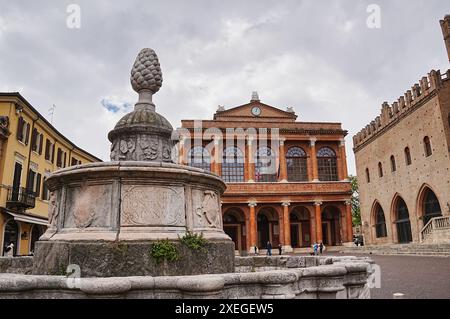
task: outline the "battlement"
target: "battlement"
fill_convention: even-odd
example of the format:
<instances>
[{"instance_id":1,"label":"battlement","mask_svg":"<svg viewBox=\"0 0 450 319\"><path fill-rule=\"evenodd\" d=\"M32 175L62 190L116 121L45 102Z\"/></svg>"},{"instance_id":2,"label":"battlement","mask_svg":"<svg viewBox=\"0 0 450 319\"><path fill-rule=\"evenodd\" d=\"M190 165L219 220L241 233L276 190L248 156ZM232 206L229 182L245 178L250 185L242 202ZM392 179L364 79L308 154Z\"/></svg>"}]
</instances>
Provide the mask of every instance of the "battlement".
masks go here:
<instances>
[{"instance_id":1,"label":"battlement","mask_svg":"<svg viewBox=\"0 0 450 319\"><path fill-rule=\"evenodd\" d=\"M381 114L378 116L353 137L354 149L356 150L365 143L375 137L377 133L383 130L393 122L399 120L407 113L412 111L433 94L442 86L445 81L450 80L450 69L443 75L440 71L432 70L428 75L419 80L419 83L414 84L407 92L391 105L386 102L382 103Z\"/></svg>"}]
</instances>

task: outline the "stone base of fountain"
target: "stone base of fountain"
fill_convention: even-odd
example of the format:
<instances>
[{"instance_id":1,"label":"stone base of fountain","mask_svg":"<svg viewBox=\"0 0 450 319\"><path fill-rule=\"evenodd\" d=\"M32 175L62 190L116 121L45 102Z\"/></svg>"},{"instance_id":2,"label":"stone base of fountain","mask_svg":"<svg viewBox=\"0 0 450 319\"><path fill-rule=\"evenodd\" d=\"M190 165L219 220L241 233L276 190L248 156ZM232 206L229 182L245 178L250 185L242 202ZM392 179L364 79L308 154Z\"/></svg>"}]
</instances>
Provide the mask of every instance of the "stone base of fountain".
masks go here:
<instances>
[{"instance_id":1,"label":"stone base of fountain","mask_svg":"<svg viewBox=\"0 0 450 319\"><path fill-rule=\"evenodd\" d=\"M137 276L169 276L229 273L234 271L234 243L227 241L209 241L204 250L200 251L193 250L178 241L173 242L179 254L179 259L174 261L157 261L151 254L153 242L149 241L143 242L123 242L119 243L111 242L37 242L36 253L34 260L33 274L59 275L65 274L68 265L79 265L82 277L106 277Z\"/></svg>"},{"instance_id":2,"label":"stone base of fountain","mask_svg":"<svg viewBox=\"0 0 450 319\"><path fill-rule=\"evenodd\" d=\"M64 272L68 265L79 265L82 277L190 275L234 272L234 243L223 231L220 207L220 196L225 188L225 184L218 176L195 168L166 163L158 163L131 161L124 162L96 163L67 168L52 174L47 180L47 184L52 193L50 201L50 226L47 231L36 244L33 273L39 275L52 275ZM171 262L160 262L151 255L151 250L154 244L168 239L174 245L178 252L179 259ZM195 250L184 245L180 239L188 232L203 236L207 243L203 250Z\"/></svg>"}]
</instances>

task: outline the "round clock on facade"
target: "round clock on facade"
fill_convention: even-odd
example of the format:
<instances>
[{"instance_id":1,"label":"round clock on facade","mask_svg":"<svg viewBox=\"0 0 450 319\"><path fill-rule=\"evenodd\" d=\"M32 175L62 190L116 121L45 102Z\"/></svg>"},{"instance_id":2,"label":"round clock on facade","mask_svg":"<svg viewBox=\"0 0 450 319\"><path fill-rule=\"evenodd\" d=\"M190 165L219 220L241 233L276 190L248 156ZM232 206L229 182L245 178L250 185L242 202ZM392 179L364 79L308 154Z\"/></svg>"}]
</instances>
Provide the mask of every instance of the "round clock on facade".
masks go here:
<instances>
[{"instance_id":1,"label":"round clock on facade","mask_svg":"<svg viewBox=\"0 0 450 319\"><path fill-rule=\"evenodd\" d=\"M254 116L259 116L261 113L261 109L259 107L255 106L256 107L253 107L251 111Z\"/></svg>"}]
</instances>

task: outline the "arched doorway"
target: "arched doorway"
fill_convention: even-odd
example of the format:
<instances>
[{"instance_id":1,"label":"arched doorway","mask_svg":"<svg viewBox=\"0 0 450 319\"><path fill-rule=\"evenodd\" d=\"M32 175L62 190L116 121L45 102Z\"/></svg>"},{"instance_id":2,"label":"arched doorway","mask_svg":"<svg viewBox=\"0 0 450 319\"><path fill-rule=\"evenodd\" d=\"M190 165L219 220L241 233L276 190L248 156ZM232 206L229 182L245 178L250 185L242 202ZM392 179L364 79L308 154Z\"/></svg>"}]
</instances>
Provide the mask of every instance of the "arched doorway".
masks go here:
<instances>
[{"instance_id":1,"label":"arched doorway","mask_svg":"<svg viewBox=\"0 0 450 319\"><path fill-rule=\"evenodd\" d=\"M322 240L325 245L332 246L341 245L340 222L340 210L333 206L328 206L323 209L322 215Z\"/></svg>"},{"instance_id":2,"label":"arched doorway","mask_svg":"<svg viewBox=\"0 0 450 319\"><path fill-rule=\"evenodd\" d=\"M18 251L18 245L19 227L17 223L17 222L12 219L10 219L6 224L5 226L3 242L3 252L5 255L5 248L12 243L14 244L14 256L16 256Z\"/></svg>"},{"instance_id":3,"label":"arched doorway","mask_svg":"<svg viewBox=\"0 0 450 319\"><path fill-rule=\"evenodd\" d=\"M279 225L278 218L277 214L275 210L271 208L262 208L258 214L257 219L257 224L258 246L261 249L265 249L269 240L274 248L279 245Z\"/></svg>"},{"instance_id":4,"label":"arched doorway","mask_svg":"<svg viewBox=\"0 0 450 319\"><path fill-rule=\"evenodd\" d=\"M384 212L380 204L376 203L372 214L373 216L373 224L375 228L375 232L376 238L380 238L387 237L387 230L385 216Z\"/></svg>"},{"instance_id":5,"label":"arched doorway","mask_svg":"<svg viewBox=\"0 0 450 319\"><path fill-rule=\"evenodd\" d=\"M245 222L245 218L244 214L241 210L237 209L230 209L225 212L223 219L223 227L224 231L233 241L235 245L235 250L246 250L246 241Z\"/></svg>"},{"instance_id":6,"label":"arched doorway","mask_svg":"<svg viewBox=\"0 0 450 319\"><path fill-rule=\"evenodd\" d=\"M442 216L442 213L440 205L438 200L435 194L430 188L426 187L423 192L423 200L421 209L422 209L421 215L423 216L423 226L425 226L432 218Z\"/></svg>"},{"instance_id":7,"label":"arched doorway","mask_svg":"<svg viewBox=\"0 0 450 319\"><path fill-rule=\"evenodd\" d=\"M44 232L43 227L39 225L33 225L31 232L30 250L31 251L29 252L34 254L35 247L35 243L37 242Z\"/></svg>"},{"instance_id":8,"label":"arched doorway","mask_svg":"<svg viewBox=\"0 0 450 319\"><path fill-rule=\"evenodd\" d=\"M292 248L309 247L311 246L310 221L310 215L308 210L304 207L295 207L292 211L290 215L290 223L291 245Z\"/></svg>"},{"instance_id":9,"label":"arched doorway","mask_svg":"<svg viewBox=\"0 0 450 319\"><path fill-rule=\"evenodd\" d=\"M412 237L411 226L409 216L409 212L406 204L403 199L399 197L396 201L395 208L395 213L396 221L395 221L397 229L397 237L399 243L408 243L412 241Z\"/></svg>"}]
</instances>

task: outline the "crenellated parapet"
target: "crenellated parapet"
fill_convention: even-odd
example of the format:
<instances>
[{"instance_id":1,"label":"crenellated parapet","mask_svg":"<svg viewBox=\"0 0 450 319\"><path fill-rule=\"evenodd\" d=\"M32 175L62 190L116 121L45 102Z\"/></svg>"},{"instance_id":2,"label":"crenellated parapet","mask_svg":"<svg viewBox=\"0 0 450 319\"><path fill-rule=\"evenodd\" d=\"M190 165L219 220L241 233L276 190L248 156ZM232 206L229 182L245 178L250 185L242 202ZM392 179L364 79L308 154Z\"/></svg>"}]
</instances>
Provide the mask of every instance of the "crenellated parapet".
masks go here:
<instances>
[{"instance_id":1,"label":"crenellated parapet","mask_svg":"<svg viewBox=\"0 0 450 319\"><path fill-rule=\"evenodd\" d=\"M393 122L397 121L405 115L418 107L425 101L426 101L440 89L444 81L450 80L450 69L444 75L438 70L432 70L425 76L412 86L411 89L406 91L404 95L390 105L386 102L383 103L381 109L381 114L378 116L353 137L353 141L355 150L376 136L378 132L382 131Z\"/></svg>"}]
</instances>

